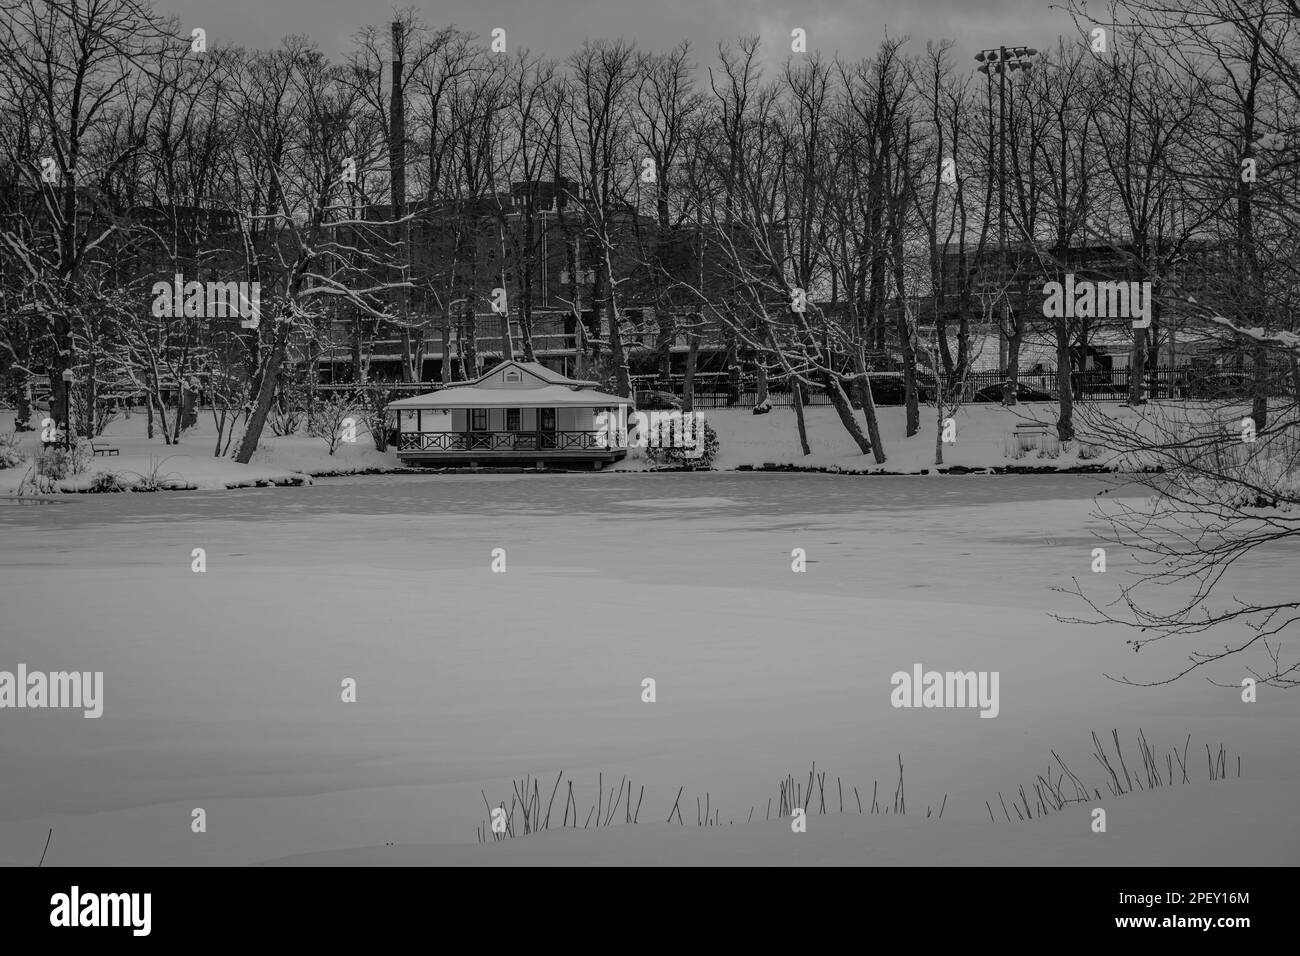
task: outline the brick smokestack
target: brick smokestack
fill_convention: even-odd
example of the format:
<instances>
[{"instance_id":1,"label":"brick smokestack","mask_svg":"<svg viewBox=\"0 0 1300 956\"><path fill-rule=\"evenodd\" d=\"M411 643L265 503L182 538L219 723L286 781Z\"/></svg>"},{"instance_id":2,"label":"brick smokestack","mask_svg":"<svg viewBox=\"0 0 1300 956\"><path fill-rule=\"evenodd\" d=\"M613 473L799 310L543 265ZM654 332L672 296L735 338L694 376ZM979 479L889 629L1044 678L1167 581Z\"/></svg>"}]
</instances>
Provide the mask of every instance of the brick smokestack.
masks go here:
<instances>
[{"instance_id":1,"label":"brick smokestack","mask_svg":"<svg viewBox=\"0 0 1300 956\"><path fill-rule=\"evenodd\" d=\"M393 22L392 27L392 79L390 109L390 140L389 144L391 179L391 199L394 218L403 215L406 195L405 122L404 99L402 91L404 62L403 57L403 31L401 22Z\"/></svg>"},{"instance_id":2,"label":"brick smokestack","mask_svg":"<svg viewBox=\"0 0 1300 956\"><path fill-rule=\"evenodd\" d=\"M391 74L389 151L392 217L395 221L405 214L406 187L405 120L403 88L404 56L404 41L402 23L395 20L392 24L392 61ZM413 368L413 346L411 332L407 324L401 326L402 354L401 375L403 382L419 377L419 370ZM404 225L396 225L393 237L403 261L409 263L409 228ZM404 289L394 291L394 307L407 319L410 314L409 290Z\"/></svg>"}]
</instances>

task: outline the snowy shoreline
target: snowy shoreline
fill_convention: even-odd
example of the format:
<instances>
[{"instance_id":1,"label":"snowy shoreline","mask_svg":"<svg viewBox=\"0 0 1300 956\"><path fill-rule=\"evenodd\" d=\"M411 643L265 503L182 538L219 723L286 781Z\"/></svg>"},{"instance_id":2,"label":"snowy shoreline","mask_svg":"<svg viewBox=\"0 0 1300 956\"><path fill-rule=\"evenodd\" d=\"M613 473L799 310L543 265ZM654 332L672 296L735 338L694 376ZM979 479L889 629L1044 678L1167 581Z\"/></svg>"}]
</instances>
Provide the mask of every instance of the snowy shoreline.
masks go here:
<instances>
[{"instance_id":1,"label":"snowy shoreline","mask_svg":"<svg viewBox=\"0 0 1300 956\"><path fill-rule=\"evenodd\" d=\"M1160 472L1160 468L1142 472L1095 465L1058 467L1042 466L1004 466L985 468L957 466L923 469L916 471L893 471L886 469L858 470L834 466L803 466L788 464L767 463L762 465L743 465L726 469L693 469L681 467L663 467L639 469L614 469L597 472L585 469L548 468L544 470L516 467L445 468L441 469L401 467L318 471L259 476L228 482L219 487L181 479L170 480L152 491L128 488L117 491L106 491L93 486L94 473L58 482L51 493L40 495L24 494L0 484L0 499L24 498L33 500L63 495L104 494L146 494L164 492L227 491L272 487L299 487L312 484L318 479L381 477L400 475L534 474L539 475L595 474L628 475L698 474L704 472L750 474L820 474L850 477L1018 476L1103 475L1128 475Z\"/></svg>"},{"instance_id":2,"label":"snowy shoreline","mask_svg":"<svg viewBox=\"0 0 1300 956\"><path fill-rule=\"evenodd\" d=\"M1054 437L1055 405L1024 405L1014 408L986 405L965 407L956 414L957 441L943 446L944 464L935 466L934 422L923 422L920 432L907 438L903 407L881 408L881 430L887 458L882 464L857 449L830 407L807 408L808 455L800 447L792 409L777 409L758 417L745 408L712 410L706 413L720 440L720 448L709 469L652 464L634 447L626 459L595 472L588 467L551 466L539 471L526 466L422 468L401 463L393 451L377 452L364 435L355 443L337 445L332 455L323 440L300 435L265 437L249 465L203 453L216 445L205 420L183 436L181 445L168 445L144 435L145 423L139 415L112 422L97 441L114 447L118 454L93 457L83 473L61 479L45 493L70 493L225 490L277 486L298 486L329 478L428 474L669 473L695 470L732 473L800 473L869 476L1132 474L1136 469L1113 453L1082 440L1061 447ZM26 463L0 471L0 497L30 491L30 456ZM1104 411L1113 420L1139 419L1139 412L1117 404ZM1027 425L1044 430L1027 445L1016 430ZM28 456L39 449L39 432L24 432ZM98 480L100 475L115 476L119 481Z\"/></svg>"}]
</instances>

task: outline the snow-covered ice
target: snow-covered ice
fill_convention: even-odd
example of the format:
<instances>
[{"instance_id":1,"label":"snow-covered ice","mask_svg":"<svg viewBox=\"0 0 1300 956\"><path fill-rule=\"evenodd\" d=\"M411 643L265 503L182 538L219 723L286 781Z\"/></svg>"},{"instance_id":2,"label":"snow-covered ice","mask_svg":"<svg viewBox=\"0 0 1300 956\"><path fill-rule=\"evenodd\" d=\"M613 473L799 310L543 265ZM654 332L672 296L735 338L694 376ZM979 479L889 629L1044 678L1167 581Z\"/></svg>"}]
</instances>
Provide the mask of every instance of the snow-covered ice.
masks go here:
<instances>
[{"instance_id":1,"label":"snow-covered ice","mask_svg":"<svg viewBox=\"0 0 1300 956\"><path fill-rule=\"evenodd\" d=\"M1192 646L1168 641L1134 656L1117 630L1060 624L1048 612L1084 610L1051 589L1079 576L1086 588L1114 586L1132 563L1113 546L1106 575L1090 575L1094 495L1109 485L1090 476L897 478L716 474L450 475L326 479L305 487L158 495L60 496L50 503L0 503L0 667L104 671L104 715L10 709L0 716L0 863L32 865L53 827L47 864L243 864L355 849L386 861L636 862L674 856L694 862L945 862L967 846L974 861L996 844L998 862L1061 862L1161 863L1300 862L1298 696L1262 687L1257 704L1197 677L1154 689L1125 686L1103 675L1166 676ZM626 775L646 793L639 827L475 846L487 799L509 801L511 777L538 776L544 788L563 770L585 815L601 773L607 791ZM789 773L806 777L811 761L849 787L892 795L900 752L905 764L907 819L811 817L808 849L785 850L785 823L743 823ZM990 823L985 803L1044 772L1054 750L1105 797L1110 833L1091 836L1084 805L1034 823ZM1138 728L1162 754L1192 734L1191 785L1110 799L1088 737L1118 728L1134 766ZM890 674L919 662L928 669L1000 671L1000 714L890 707ZM1259 555L1231 581L1242 598L1292 593L1300 566L1294 547ZM680 785L689 830L696 796L707 796L733 833L688 837L662 825ZM1243 758L1242 780L1206 783L1205 743ZM1235 685L1248 661L1232 659L1214 674ZM1126 837L1141 819L1163 821L1142 840ZM791 549L806 549L807 573L791 573ZM357 680L357 703L340 701L340 681ZM507 549L507 573L491 572L492 549ZM207 811L207 833L190 832L194 807ZM191 572L191 550L206 549L207 573ZM644 677L657 680L657 702L640 701ZM923 817L946 797L943 823Z\"/></svg>"}]
</instances>

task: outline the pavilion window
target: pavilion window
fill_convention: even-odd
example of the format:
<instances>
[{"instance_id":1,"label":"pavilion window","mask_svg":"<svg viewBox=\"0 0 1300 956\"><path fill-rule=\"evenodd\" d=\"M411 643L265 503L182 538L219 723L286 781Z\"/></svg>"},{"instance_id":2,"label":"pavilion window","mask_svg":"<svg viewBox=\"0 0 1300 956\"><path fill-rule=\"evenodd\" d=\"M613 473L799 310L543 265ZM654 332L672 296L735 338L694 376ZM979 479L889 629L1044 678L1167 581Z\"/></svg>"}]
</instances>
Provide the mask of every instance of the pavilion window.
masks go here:
<instances>
[{"instance_id":1,"label":"pavilion window","mask_svg":"<svg viewBox=\"0 0 1300 956\"><path fill-rule=\"evenodd\" d=\"M515 432L521 430L521 409L515 408L508 408L505 412L505 427L507 431Z\"/></svg>"},{"instance_id":2,"label":"pavilion window","mask_svg":"<svg viewBox=\"0 0 1300 956\"><path fill-rule=\"evenodd\" d=\"M471 431L488 431L488 409L471 409Z\"/></svg>"}]
</instances>

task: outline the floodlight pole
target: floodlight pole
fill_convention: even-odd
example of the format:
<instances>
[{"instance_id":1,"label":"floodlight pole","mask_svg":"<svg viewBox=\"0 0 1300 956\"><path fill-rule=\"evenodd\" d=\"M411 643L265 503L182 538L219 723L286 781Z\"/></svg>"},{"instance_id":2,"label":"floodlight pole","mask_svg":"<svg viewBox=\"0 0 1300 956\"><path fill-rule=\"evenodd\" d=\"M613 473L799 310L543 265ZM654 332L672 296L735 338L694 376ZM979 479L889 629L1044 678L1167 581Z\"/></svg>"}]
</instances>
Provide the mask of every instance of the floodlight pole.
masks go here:
<instances>
[{"instance_id":1,"label":"floodlight pole","mask_svg":"<svg viewBox=\"0 0 1300 956\"><path fill-rule=\"evenodd\" d=\"M1006 75L1009 69L1030 69L1030 58L1037 55L1037 50L1025 47L1003 47L983 50L974 58L982 64L978 70L989 75L991 83L992 72L997 72L999 79L999 143L998 166L999 200L999 280L1005 285L1007 278L1006 188ZM999 374L1005 379L1008 369L1008 330L1010 318L1009 300L1005 286L1002 290L1002 317L999 328ZM1004 399L1010 393L1014 404L1014 385L1008 393L1004 383Z\"/></svg>"},{"instance_id":2,"label":"floodlight pole","mask_svg":"<svg viewBox=\"0 0 1300 956\"><path fill-rule=\"evenodd\" d=\"M70 404L70 398L73 376L71 369L64 369L61 374L63 384L65 412L64 418L65 422L65 451L70 453L71 447Z\"/></svg>"}]
</instances>

